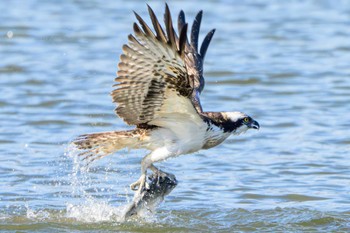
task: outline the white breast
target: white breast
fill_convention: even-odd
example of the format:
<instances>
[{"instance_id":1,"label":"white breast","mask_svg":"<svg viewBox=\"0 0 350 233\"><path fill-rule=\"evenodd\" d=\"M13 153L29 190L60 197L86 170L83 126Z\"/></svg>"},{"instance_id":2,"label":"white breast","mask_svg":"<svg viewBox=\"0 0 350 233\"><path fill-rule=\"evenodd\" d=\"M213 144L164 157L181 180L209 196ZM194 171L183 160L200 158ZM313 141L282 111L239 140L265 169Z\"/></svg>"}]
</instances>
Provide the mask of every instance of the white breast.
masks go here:
<instances>
[{"instance_id":1,"label":"white breast","mask_svg":"<svg viewBox=\"0 0 350 233\"><path fill-rule=\"evenodd\" d=\"M202 119L195 118L191 119L188 115L180 114L173 114L164 119L163 117L162 122L157 122L157 126L158 125L162 127L157 129L152 132L150 148L152 150L164 146L169 150L173 152L174 156L196 152L202 148L205 142L207 125Z\"/></svg>"},{"instance_id":2,"label":"white breast","mask_svg":"<svg viewBox=\"0 0 350 233\"><path fill-rule=\"evenodd\" d=\"M205 142L203 146L203 149L208 149L218 145L224 141L225 139L229 137L231 133L227 132L228 133L223 132L223 130L218 127L214 125L213 125L210 130L207 131L205 138Z\"/></svg>"}]
</instances>

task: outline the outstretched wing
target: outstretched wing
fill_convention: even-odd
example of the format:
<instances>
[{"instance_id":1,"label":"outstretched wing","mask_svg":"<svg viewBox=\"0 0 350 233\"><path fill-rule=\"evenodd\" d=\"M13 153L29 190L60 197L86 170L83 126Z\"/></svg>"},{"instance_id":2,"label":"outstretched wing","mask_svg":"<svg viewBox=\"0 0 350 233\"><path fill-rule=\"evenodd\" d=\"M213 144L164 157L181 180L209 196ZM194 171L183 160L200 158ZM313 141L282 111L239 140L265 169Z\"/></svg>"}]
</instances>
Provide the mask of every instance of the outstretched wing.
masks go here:
<instances>
[{"instance_id":1,"label":"outstretched wing","mask_svg":"<svg viewBox=\"0 0 350 233\"><path fill-rule=\"evenodd\" d=\"M173 26L170 11L166 4L164 22L165 20L165 32L160 24L152 9L148 6L149 13L151 18L155 33L150 28L140 16L135 13L137 19L141 28L134 22L134 35L128 35L129 43L123 46L123 53L120 57L116 81L116 88L111 94L114 102L117 103L116 114L122 118L126 123L131 125L156 124L157 120L169 116L174 113L191 115L191 116L200 114L202 110L199 99L199 95L204 88L203 67L203 60L207 49L215 30L210 31L205 38L201 46L200 51L198 51L198 38L200 25L202 16L202 12L198 13L193 24L189 43L187 36L187 25L183 11L180 12L178 19L178 27L179 35L176 34Z\"/></svg>"}]
</instances>

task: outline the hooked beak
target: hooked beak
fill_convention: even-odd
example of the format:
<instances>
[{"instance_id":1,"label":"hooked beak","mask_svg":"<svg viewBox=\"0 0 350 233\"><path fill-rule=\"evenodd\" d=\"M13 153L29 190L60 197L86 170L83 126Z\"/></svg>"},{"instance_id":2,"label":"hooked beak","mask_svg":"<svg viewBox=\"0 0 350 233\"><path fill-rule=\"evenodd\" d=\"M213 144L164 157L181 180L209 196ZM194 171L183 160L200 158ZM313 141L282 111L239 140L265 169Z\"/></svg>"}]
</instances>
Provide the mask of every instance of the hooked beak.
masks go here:
<instances>
[{"instance_id":1,"label":"hooked beak","mask_svg":"<svg viewBox=\"0 0 350 233\"><path fill-rule=\"evenodd\" d=\"M260 126L258 122L254 120L250 123L249 128L251 128L259 130Z\"/></svg>"}]
</instances>

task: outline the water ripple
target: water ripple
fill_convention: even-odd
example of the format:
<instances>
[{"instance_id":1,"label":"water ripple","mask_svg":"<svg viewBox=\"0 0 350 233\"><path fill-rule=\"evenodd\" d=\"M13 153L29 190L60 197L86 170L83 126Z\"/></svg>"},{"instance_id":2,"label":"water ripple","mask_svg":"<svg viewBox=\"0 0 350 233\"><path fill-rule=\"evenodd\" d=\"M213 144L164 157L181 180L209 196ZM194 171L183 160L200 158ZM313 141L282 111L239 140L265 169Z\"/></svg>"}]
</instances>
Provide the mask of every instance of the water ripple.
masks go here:
<instances>
[{"instance_id":1,"label":"water ripple","mask_svg":"<svg viewBox=\"0 0 350 233\"><path fill-rule=\"evenodd\" d=\"M8 1L6 9L0 16L0 51L1 55L0 74L1 95L0 100L0 229L7 231L85 231L93 232L138 231L221 232L349 232L350 163L349 114L350 80L349 1L236 1L234 5L228 0L192 2L174 1L170 5L174 12L184 9L190 22L198 9L204 9L202 33L215 27L217 30L207 54L204 69L206 87L201 97L204 109L210 111L244 111L258 120L261 126L260 132L249 132L239 137L232 137L218 147L159 164L160 168L175 174L180 183L154 217L122 222L118 218L122 206L129 201L133 194L127 186L139 177L139 162L146 151L123 151L97 162L86 172L79 170L66 144L78 134L130 128L114 115L114 107L110 95L121 49L132 29L132 9L144 16L147 12L146 6L136 1L112 1L101 4L97 1L66 1L56 2L31 0L19 2ZM152 6L160 17L164 7L162 2L152 2Z\"/></svg>"}]
</instances>

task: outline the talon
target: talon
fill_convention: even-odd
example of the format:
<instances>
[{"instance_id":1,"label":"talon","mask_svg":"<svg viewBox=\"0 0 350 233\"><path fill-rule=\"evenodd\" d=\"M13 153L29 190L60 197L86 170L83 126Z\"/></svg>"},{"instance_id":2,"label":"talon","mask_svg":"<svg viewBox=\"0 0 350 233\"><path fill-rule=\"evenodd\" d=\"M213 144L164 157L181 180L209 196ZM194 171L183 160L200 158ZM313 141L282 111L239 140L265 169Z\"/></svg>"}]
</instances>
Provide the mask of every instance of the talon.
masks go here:
<instances>
[{"instance_id":1,"label":"talon","mask_svg":"<svg viewBox=\"0 0 350 233\"><path fill-rule=\"evenodd\" d=\"M147 188L146 175L141 175L141 177L135 182L130 185L130 189L133 191L137 191L141 192L144 188Z\"/></svg>"},{"instance_id":2,"label":"talon","mask_svg":"<svg viewBox=\"0 0 350 233\"><path fill-rule=\"evenodd\" d=\"M161 182L162 183L167 179L172 180L170 181L176 182L176 178L175 175L171 174L172 173L167 173L159 169L155 170L154 171L155 178L156 180L156 184L159 186L161 186Z\"/></svg>"},{"instance_id":3,"label":"talon","mask_svg":"<svg viewBox=\"0 0 350 233\"><path fill-rule=\"evenodd\" d=\"M140 184L138 181L136 182L135 182L130 185L130 189L133 191L137 191Z\"/></svg>"},{"instance_id":4,"label":"talon","mask_svg":"<svg viewBox=\"0 0 350 233\"><path fill-rule=\"evenodd\" d=\"M176 179L175 178L175 175L171 174L172 173L167 173L163 171L159 170L157 175L160 177L165 178L163 177L167 177L171 179L172 180Z\"/></svg>"}]
</instances>

